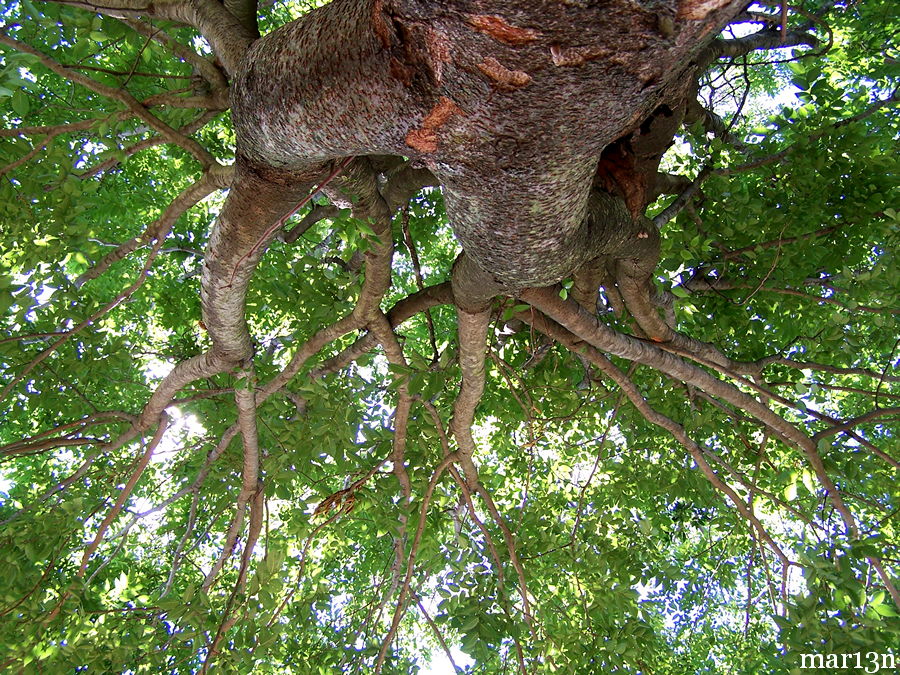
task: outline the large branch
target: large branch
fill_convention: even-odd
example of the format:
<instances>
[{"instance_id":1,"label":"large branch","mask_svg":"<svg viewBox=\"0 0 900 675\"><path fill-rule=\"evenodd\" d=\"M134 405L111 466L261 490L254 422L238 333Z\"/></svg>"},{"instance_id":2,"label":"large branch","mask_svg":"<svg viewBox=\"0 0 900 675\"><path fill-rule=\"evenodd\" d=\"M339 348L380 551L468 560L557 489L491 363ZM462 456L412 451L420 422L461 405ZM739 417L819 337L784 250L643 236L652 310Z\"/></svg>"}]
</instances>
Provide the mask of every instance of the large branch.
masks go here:
<instances>
[{"instance_id":1,"label":"large branch","mask_svg":"<svg viewBox=\"0 0 900 675\"><path fill-rule=\"evenodd\" d=\"M519 293L520 297L599 350L652 367L677 380L696 387L750 414L789 444L801 449L850 533L855 537L858 532L855 520L845 505L839 491L826 470L814 442L804 433L756 399L743 392L731 383L714 378L704 370L688 363L652 345L614 331L587 314L577 304L564 302L553 289L531 289Z\"/></svg>"},{"instance_id":2,"label":"large branch","mask_svg":"<svg viewBox=\"0 0 900 675\"><path fill-rule=\"evenodd\" d=\"M139 19L143 17L151 17L184 23L193 27L205 38L228 73L234 74L247 49L257 36L222 4L214 0L103 0L96 2L89 0L51 0L58 3L69 5L121 19Z\"/></svg>"},{"instance_id":3,"label":"large branch","mask_svg":"<svg viewBox=\"0 0 900 675\"><path fill-rule=\"evenodd\" d=\"M742 8L740 1L680 2L676 13L678 37L644 31L645 13L629 3L612 3L601 15L592 3L518 3L515 14L500 0L480 3L477 14L462 0L440 3L399 0L389 3L351 0L328 4L266 35L253 45L233 83L233 117L242 154L256 163L292 168L307 158L327 158L342 154L405 155L423 163L442 184L448 216L465 251L479 267L510 287L549 284L567 277L585 261L599 254L586 219L587 203L599 155L612 141L632 134L664 101L677 100L688 83L684 73L710 36ZM342 35L341 49L326 53L320 45L334 43ZM640 51L621 48L640 43ZM585 127L586 116L595 122Z\"/></svg>"},{"instance_id":4,"label":"large branch","mask_svg":"<svg viewBox=\"0 0 900 675\"><path fill-rule=\"evenodd\" d=\"M260 482L260 452L256 421L257 403L254 390L255 378L252 368L247 368L240 373L239 384L235 388L235 402L238 413L238 424L243 444L242 483L235 510L221 553L206 576L202 585L203 591L208 592L226 561L231 554L242 528L245 511L255 496L263 492ZM252 549L248 540L244 550L244 560Z\"/></svg>"},{"instance_id":5,"label":"large branch","mask_svg":"<svg viewBox=\"0 0 900 675\"><path fill-rule=\"evenodd\" d=\"M800 31L790 31L783 35L777 29L767 28L740 38L730 39L716 39L703 51L698 61L700 68L704 68L717 59L723 57L735 58L746 55L753 51L800 46L818 47L819 41L814 35Z\"/></svg>"}]
</instances>

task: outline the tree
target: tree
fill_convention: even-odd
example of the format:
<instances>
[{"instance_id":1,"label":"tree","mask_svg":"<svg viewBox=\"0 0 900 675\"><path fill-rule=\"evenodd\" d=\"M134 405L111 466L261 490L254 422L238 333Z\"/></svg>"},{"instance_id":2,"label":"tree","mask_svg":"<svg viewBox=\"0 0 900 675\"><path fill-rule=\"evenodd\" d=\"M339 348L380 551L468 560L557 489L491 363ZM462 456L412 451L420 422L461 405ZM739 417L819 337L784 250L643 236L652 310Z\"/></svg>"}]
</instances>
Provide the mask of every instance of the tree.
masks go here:
<instances>
[{"instance_id":1,"label":"tree","mask_svg":"<svg viewBox=\"0 0 900 675\"><path fill-rule=\"evenodd\" d=\"M9 672L416 672L437 652L470 656L457 672L788 672L804 653L885 653L898 642L897 425L900 413L897 173L897 5L887 0L789 5L720 0L666 2L337 0L329 4L243 0L12 0L3 11L0 154L2 397L0 663Z\"/></svg>"}]
</instances>

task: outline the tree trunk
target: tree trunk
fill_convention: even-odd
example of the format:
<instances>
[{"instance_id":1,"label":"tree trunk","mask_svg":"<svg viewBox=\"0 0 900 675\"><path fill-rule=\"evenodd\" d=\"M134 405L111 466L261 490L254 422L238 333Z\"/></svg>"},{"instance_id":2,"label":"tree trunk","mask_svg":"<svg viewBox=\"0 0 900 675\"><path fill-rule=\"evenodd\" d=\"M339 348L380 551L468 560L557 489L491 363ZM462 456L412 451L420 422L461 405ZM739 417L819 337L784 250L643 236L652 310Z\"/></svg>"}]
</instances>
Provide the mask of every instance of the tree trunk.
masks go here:
<instances>
[{"instance_id":1,"label":"tree trunk","mask_svg":"<svg viewBox=\"0 0 900 675\"><path fill-rule=\"evenodd\" d=\"M649 3L570 0L507 3L493 1L337 0L255 42L238 71L233 89L233 110L240 162L296 170L337 157L372 154L403 155L427 167L443 186L447 211L456 236L473 262L507 289L549 285L569 276L586 261L608 253L611 240L620 248L623 228L645 238L635 223L587 217L589 196L602 152L618 139L633 139L618 149L629 152L648 133L654 143L649 161L616 162L631 169L613 175L618 185L600 184L637 215L642 197L652 187L656 165L678 123L665 138L650 123L656 110L679 110L694 83L695 57L721 26L746 3L742 0L711 0Z\"/></svg>"}]
</instances>

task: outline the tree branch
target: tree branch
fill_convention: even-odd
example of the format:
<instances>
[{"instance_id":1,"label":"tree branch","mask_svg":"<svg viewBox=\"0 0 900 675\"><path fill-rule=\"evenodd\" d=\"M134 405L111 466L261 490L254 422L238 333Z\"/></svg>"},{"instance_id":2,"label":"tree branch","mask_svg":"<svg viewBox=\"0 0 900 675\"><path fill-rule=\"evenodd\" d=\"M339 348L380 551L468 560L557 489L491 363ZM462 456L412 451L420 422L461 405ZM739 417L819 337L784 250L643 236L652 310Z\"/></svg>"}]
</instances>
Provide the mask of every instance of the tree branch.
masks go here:
<instances>
[{"instance_id":1,"label":"tree branch","mask_svg":"<svg viewBox=\"0 0 900 675\"><path fill-rule=\"evenodd\" d=\"M167 237L178 218L198 203L218 189L228 188L233 172L232 168L217 164L212 167L197 181L182 191L156 220L149 224L141 234L119 245L102 259L78 277L74 283L78 288L89 280L97 278L113 265L141 246L155 239L161 243Z\"/></svg>"},{"instance_id":2,"label":"tree branch","mask_svg":"<svg viewBox=\"0 0 900 675\"><path fill-rule=\"evenodd\" d=\"M829 497L835 509L841 516L850 534L855 537L858 532L855 520L843 502L839 492L825 469L814 442L805 434L757 400L741 391L730 383L714 378L703 370L657 348L613 331L585 313L574 303L565 303L553 289L529 289L520 293L519 297L543 312L570 331L598 349L654 368L675 379L697 387L749 413L785 441L802 450Z\"/></svg>"},{"instance_id":3,"label":"tree branch","mask_svg":"<svg viewBox=\"0 0 900 675\"><path fill-rule=\"evenodd\" d=\"M245 26L221 4L215 0L103 0L99 2L88 0L52 0L57 3L78 7L120 19L138 19L147 16L184 23L194 27L208 42L228 73L234 74L242 57L251 43L258 37Z\"/></svg>"},{"instance_id":4,"label":"tree branch","mask_svg":"<svg viewBox=\"0 0 900 675\"><path fill-rule=\"evenodd\" d=\"M811 34L800 31L789 31L783 37L780 31L773 28L766 28L757 32L740 38L730 39L716 39L707 47L703 50L697 59L700 69L704 69L717 59L722 57L737 58L748 54L753 51L799 46L808 46L814 48L820 45L818 38Z\"/></svg>"},{"instance_id":5,"label":"tree branch","mask_svg":"<svg viewBox=\"0 0 900 675\"><path fill-rule=\"evenodd\" d=\"M125 90L102 84L58 62L34 48L9 36L0 30L0 44L5 44L17 50L37 57L41 64L54 73L101 95L124 104L133 114L143 120L169 142L181 147L195 157L202 167L207 168L216 162L210 153L192 138L186 137L152 114L144 105Z\"/></svg>"},{"instance_id":6,"label":"tree branch","mask_svg":"<svg viewBox=\"0 0 900 675\"><path fill-rule=\"evenodd\" d=\"M123 488L114 505L101 523L93 540L83 553L77 576L83 578L90 558L100 544L107 529L119 513L148 465L153 454L160 442L168 426L169 421L168 417L164 414L160 417L156 432L140 458L137 466Z\"/></svg>"},{"instance_id":7,"label":"tree branch","mask_svg":"<svg viewBox=\"0 0 900 675\"><path fill-rule=\"evenodd\" d=\"M577 337L563 330L538 316L525 312L520 312L519 318L559 341L573 352L584 355L605 374L614 381L647 421L668 431L688 452L707 479L732 502L741 515L752 525L769 546L784 563L790 564L790 560L770 535L752 511L734 491L731 487L722 481L705 460L703 451L687 434L682 426L649 406L632 380L599 351L579 341Z\"/></svg>"}]
</instances>

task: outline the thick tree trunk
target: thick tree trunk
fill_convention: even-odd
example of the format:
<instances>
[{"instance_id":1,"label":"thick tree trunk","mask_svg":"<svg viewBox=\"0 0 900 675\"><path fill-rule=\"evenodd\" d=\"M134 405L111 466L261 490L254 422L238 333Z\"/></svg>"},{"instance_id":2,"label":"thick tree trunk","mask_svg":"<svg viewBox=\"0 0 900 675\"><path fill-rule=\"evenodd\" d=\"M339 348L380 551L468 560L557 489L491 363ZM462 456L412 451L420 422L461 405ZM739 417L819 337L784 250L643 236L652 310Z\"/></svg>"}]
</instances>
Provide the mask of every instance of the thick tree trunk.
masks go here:
<instances>
[{"instance_id":1,"label":"thick tree trunk","mask_svg":"<svg viewBox=\"0 0 900 675\"><path fill-rule=\"evenodd\" d=\"M232 95L240 161L292 170L346 155L385 154L408 156L425 165L443 185L450 222L468 257L507 289L548 285L571 275L585 261L621 248L623 227L628 237L647 237L631 219L587 218L589 197L601 153L617 139L633 139L619 149L639 148L642 134L651 136L649 158L617 163L631 170L612 175L618 186L602 185L636 216L643 206L639 201L655 178L655 163L677 126L677 115L666 139L648 122L659 107L670 117L693 87L695 57L720 27L746 3L742 0L710 0L648 3L575 0L506 2L451 0L338 0L262 38L251 49L237 75Z\"/></svg>"}]
</instances>

